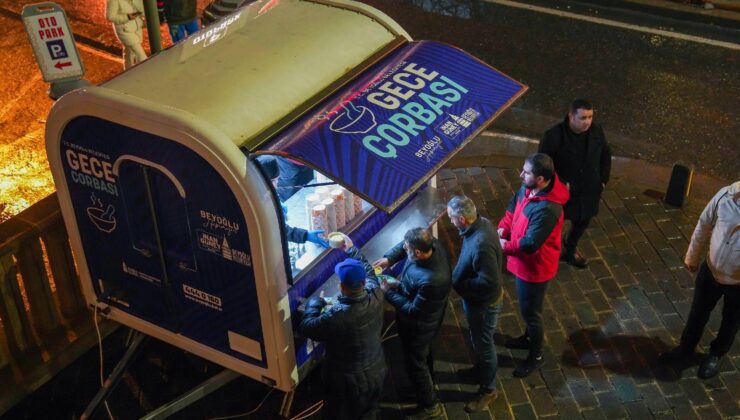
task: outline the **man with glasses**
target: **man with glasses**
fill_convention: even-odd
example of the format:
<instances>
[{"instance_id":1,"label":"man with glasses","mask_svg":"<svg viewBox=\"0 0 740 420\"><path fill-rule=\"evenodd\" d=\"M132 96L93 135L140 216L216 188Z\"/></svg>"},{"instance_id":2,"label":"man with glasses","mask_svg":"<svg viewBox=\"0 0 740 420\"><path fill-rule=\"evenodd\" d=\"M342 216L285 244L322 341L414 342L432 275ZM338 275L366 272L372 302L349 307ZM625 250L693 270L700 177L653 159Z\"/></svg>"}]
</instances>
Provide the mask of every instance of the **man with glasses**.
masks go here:
<instances>
[{"instance_id":1,"label":"man with glasses","mask_svg":"<svg viewBox=\"0 0 740 420\"><path fill-rule=\"evenodd\" d=\"M498 363L494 340L494 332L502 305L503 296L502 281L502 269L503 257L498 234L493 224L486 218L479 216L474 202L468 197L462 195L451 198L447 206L447 213L451 222L459 231L462 241L462 245L457 263L453 271L452 278L453 287L463 300L463 306L476 359L473 367L467 370L458 371L461 375L474 378L479 385L478 394L466 404L465 410L469 412L484 411L498 396L496 389L496 378Z\"/></svg>"}]
</instances>

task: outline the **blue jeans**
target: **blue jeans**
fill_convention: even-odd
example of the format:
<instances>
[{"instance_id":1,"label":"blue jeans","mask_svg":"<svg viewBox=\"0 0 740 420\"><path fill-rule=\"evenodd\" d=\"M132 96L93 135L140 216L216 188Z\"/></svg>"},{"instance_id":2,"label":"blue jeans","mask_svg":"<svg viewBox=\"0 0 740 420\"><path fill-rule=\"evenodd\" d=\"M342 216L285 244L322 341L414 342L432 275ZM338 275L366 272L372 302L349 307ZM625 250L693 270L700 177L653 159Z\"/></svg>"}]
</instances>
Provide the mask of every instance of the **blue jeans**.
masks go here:
<instances>
[{"instance_id":1,"label":"blue jeans","mask_svg":"<svg viewBox=\"0 0 740 420\"><path fill-rule=\"evenodd\" d=\"M545 294L549 281L538 283L527 282L519 278L516 278L516 287L521 315L526 325L527 330L526 333L530 340L530 355L537 357L543 353L544 333L542 313Z\"/></svg>"},{"instance_id":2,"label":"blue jeans","mask_svg":"<svg viewBox=\"0 0 740 420\"><path fill-rule=\"evenodd\" d=\"M697 274L691 310L684 330L681 337L681 346L684 351L694 351L700 340L711 313L720 299L724 296L721 325L714 340L710 344L710 353L718 357L724 356L731 348L735 337L740 327L740 287L724 285L717 283L705 260L701 265Z\"/></svg>"},{"instance_id":3,"label":"blue jeans","mask_svg":"<svg viewBox=\"0 0 740 420\"><path fill-rule=\"evenodd\" d=\"M472 345L476 358L476 366L478 369L480 391L489 392L496 389L496 377L498 362L494 339L494 333L502 307L502 303L494 304L488 304L470 305L463 299L463 307L468 323Z\"/></svg>"},{"instance_id":4,"label":"blue jeans","mask_svg":"<svg viewBox=\"0 0 740 420\"><path fill-rule=\"evenodd\" d=\"M200 29L199 20L197 19L182 24L174 25L168 25L170 35L173 43L175 43L196 32Z\"/></svg>"}]
</instances>

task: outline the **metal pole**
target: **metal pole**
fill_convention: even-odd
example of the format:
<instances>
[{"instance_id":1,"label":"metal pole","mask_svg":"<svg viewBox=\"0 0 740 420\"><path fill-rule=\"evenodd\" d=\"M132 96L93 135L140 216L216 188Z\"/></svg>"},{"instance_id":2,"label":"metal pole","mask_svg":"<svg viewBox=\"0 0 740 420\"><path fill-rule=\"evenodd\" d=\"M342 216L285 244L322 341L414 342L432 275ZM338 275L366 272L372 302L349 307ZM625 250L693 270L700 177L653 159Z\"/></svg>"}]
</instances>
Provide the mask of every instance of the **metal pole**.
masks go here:
<instances>
[{"instance_id":1,"label":"metal pole","mask_svg":"<svg viewBox=\"0 0 740 420\"><path fill-rule=\"evenodd\" d=\"M162 49L162 42L160 30L160 25L156 2L156 0L144 0L145 18L146 16L147 28L151 52L153 54L160 52Z\"/></svg>"},{"instance_id":2,"label":"metal pole","mask_svg":"<svg viewBox=\"0 0 740 420\"><path fill-rule=\"evenodd\" d=\"M132 341L122 358L108 377L101 388L93 399L88 405L85 411L79 419L84 420L92 418L102 402L106 400L108 396L115 388L121 379L124 372L141 350L141 345L147 336L139 332L136 332Z\"/></svg>"},{"instance_id":3,"label":"metal pole","mask_svg":"<svg viewBox=\"0 0 740 420\"><path fill-rule=\"evenodd\" d=\"M240 374L225 368L224 370L189 391L176 399L164 405L140 418L140 420L157 420L166 418L180 411L193 403L198 401L204 397L220 388L241 376Z\"/></svg>"}]
</instances>

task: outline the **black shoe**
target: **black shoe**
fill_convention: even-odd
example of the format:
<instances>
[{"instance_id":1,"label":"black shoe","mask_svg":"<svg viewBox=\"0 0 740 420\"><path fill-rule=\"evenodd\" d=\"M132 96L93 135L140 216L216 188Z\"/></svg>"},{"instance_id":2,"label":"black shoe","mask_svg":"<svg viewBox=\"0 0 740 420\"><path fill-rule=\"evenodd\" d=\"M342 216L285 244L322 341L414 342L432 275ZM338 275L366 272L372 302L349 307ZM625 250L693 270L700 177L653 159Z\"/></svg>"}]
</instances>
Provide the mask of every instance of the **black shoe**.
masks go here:
<instances>
[{"instance_id":1,"label":"black shoe","mask_svg":"<svg viewBox=\"0 0 740 420\"><path fill-rule=\"evenodd\" d=\"M698 370L698 377L704 379L708 379L718 374L719 368L719 362L720 358L710 353L702 362Z\"/></svg>"},{"instance_id":2,"label":"black shoe","mask_svg":"<svg viewBox=\"0 0 740 420\"><path fill-rule=\"evenodd\" d=\"M477 383L479 380L479 369L477 365L474 365L471 367L457 370L456 375L461 379L467 383Z\"/></svg>"},{"instance_id":3,"label":"black shoe","mask_svg":"<svg viewBox=\"0 0 740 420\"><path fill-rule=\"evenodd\" d=\"M512 349L529 349L531 345L531 341L526 333L518 337L505 340L505 347Z\"/></svg>"},{"instance_id":4,"label":"black shoe","mask_svg":"<svg viewBox=\"0 0 740 420\"><path fill-rule=\"evenodd\" d=\"M661 353L658 357L658 362L665 364L688 363L692 361L695 356L693 351L687 351L680 346L677 346L670 350Z\"/></svg>"},{"instance_id":5,"label":"black shoe","mask_svg":"<svg viewBox=\"0 0 740 420\"><path fill-rule=\"evenodd\" d=\"M525 359L522 363L518 364L513 372L513 376L523 378L529 375L533 372L541 367L544 363L544 355L534 356L530 355L527 359Z\"/></svg>"},{"instance_id":6,"label":"black shoe","mask_svg":"<svg viewBox=\"0 0 740 420\"><path fill-rule=\"evenodd\" d=\"M577 268L582 269L587 268L588 262L577 250L573 252L566 252L561 255L560 259L570 265Z\"/></svg>"}]
</instances>

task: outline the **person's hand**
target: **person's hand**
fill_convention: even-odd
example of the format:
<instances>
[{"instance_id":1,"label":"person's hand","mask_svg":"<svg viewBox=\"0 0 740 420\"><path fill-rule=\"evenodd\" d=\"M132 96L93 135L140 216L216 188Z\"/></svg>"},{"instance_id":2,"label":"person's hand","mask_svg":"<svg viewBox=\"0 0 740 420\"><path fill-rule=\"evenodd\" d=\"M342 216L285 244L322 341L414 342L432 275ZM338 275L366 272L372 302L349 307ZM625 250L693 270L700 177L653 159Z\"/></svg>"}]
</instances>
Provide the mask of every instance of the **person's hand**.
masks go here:
<instances>
[{"instance_id":1,"label":"person's hand","mask_svg":"<svg viewBox=\"0 0 740 420\"><path fill-rule=\"evenodd\" d=\"M499 236L499 237L503 237L504 231L504 229L503 228L499 228L498 227L497 232Z\"/></svg>"},{"instance_id":2,"label":"person's hand","mask_svg":"<svg viewBox=\"0 0 740 420\"><path fill-rule=\"evenodd\" d=\"M389 281L385 278L382 278L380 284L381 289L383 292L387 292L389 290L394 290L398 288L400 283L400 282L393 280L395 281Z\"/></svg>"},{"instance_id":3,"label":"person's hand","mask_svg":"<svg viewBox=\"0 0 740 420\"><path fill-rule=\"evenodd\" d=\"M324 233L324 230L317 230L313 231L310 231L307 233L306 240L307 241L323 247L326 248L329 246L328 242L320 236Z\"/></svg>"},{"instance_id":4,"label":"person's hand","mask_svg":"<svg viewBox=\"0 0 740 420\"><path fill-rule=\"evenodd\" d=\"M499 238L501 248L503 249L508 241L505 239L500 238L500 240Z\"/></svg>"},{"instance_id":5,"label":"person's hand","mask_svg":"<svg viewBox=\"0 0 740 420\"><path fill-rule=\"evenodd\" d=\"M341 247L345 252L354 246L353 242L349 236L345 235L344 234L344 238L343 243Z\"/></svg>"},{"instance_id":6,"label":"person's hand","mask_svg":"<svg viewBox=\"0 0 740 420\"><path fill-rule=\"evenodd\" d=\"M697 272L698 268L698 265L694 264L689 264L691 263L684 262L684 265L687 270L692 273L693 273Z\"/></svg>"},{"instance_id":7,"label":"person's hand","mask_svg":"<svg viewBox=\"0 0 740 420\"><path fill-rule=\"evenodd\" d=\"M569 192L570 190L570 183L568 182L566 182L566 187Z\"/></svg>"},{"instance_id":8,"label":"person's hand","mask_svg":"<svg viewBox=\"0 0 740 420\"><path fill-rule=\"evenodd\" d=\"M374 268L378 266L384 269L388 268L390 265L389 259L384 257L377 260L371 264Z\"/></svg>"},{"instance_id":9,"label":"person's hand","mask_svg":"<svg viewBox=\"0 0 740 420\"><path fill-rule=\"evenodd\" d=\"M307 302L306 307L307 308L314 308L319 310L326 306L327 302L323 299L323 296L319 297L313 297Z\"/></svg>"}]
</instances>

